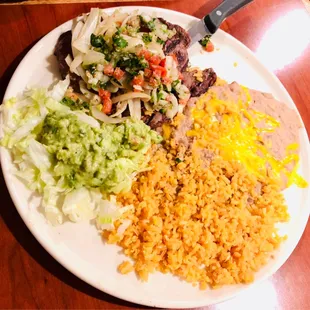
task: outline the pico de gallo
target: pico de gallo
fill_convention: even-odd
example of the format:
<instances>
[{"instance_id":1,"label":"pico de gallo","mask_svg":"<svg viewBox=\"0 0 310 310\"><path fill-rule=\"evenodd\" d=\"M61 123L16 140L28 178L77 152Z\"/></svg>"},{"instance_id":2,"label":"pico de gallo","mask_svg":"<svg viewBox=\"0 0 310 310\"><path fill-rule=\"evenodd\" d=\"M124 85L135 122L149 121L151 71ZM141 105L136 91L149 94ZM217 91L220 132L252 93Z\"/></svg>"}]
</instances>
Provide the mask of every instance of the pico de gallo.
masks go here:
<instances>
[{"instance_id":1,"label":"pico de gallo","mask_svg":"<svg viewBox=\"0 0 310 310\"><path fill-rule=\"evenodd\" d=\"M97 8L98 12L92 11L86 18L74 27L72 41L73 61L69 60L70 70L81 77L80 89L84 99L90 107L94 107L108 117L117 119L128 116L140 119L144 115L151 115L157 111L163 114L168 118L172 118L181 110L190 98L190 91L182 82L182 75L179 71L177 58L173 55L165 55L163 49L165 42L175 35L175 30L171 30L157 18L133 13L129 14L118 11L109 16ZM82 41L85 31L89 36ZM92 25L91 29L84 29L86 25ZM85 41L89 42L87 46L84 45Z\"/></svg>"}]
</instances>

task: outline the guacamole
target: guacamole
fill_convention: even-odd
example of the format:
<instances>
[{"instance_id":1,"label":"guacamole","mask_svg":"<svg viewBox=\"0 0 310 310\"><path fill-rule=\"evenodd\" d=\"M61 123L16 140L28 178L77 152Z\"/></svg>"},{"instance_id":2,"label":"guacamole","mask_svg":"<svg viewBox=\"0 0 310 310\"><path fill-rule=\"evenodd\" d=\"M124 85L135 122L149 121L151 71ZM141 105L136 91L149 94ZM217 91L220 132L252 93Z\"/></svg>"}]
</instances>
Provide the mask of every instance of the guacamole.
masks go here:
<instances>
[{"instance_id":1,"label":"guacamole","mask_svg":"<svg viewBox=\"0 0 310 310\"><path fill-rule=\"evenodd\" d=\"M113 193L117 193L129 190L131 185L132 174L142 169L145 165L145 154L153 143L160 143L162 138L141 121L129 119L125 122L120 124L102 124L100 128L94 128L78 119L76 115L56 111L48 114L45 119L39 139L40 142L45 145L48 151L52 156L55 163L54 172L56 176L63 177L67 185L71 188L79 188L83 186L90 187L100 187L104 192Z\"/></svg>"}]
</instances>

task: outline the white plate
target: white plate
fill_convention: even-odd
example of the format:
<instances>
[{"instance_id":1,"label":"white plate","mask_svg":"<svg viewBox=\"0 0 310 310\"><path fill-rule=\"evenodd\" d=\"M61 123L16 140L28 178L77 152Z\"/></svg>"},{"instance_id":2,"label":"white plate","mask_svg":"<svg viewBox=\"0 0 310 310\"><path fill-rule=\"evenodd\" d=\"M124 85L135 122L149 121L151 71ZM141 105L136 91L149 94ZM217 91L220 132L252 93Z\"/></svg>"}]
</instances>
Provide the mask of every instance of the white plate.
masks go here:
<instances>
[{"instance_id":1,"label":"white plate","mask_svg":"<svg viewBox=\"0 0 310 310\"><path fill-rule=\"evenodd\" d=\"M241 285L227 286L217 290L208 290L202 291L172 276L159 273L151 275L148 283L141 283L133 274L125 276L118 274L116 267L124 258L117 246L104 244L95 228L87 223L81 224L66 223L62 226L55 228L48 226L43 216L37 212L35 206L29 205L28 200L31 193L10 173L12 164L7 150L1 150L1 161L4 177L11 196L18 211L31 232L47 251L66 268L78 277L95 287L107 293L128 301L150 306L183 308L203 306L219 302L232 297L249 286ZM191 53L191 64L203 67L213 67L219 76L230 82L235 80L249 87L272 93L276 97L296 109L292 100L275 75L271 73L257 60L252 52L235 39L220 29L213 38L216 47L221 49L212 53L201 53L198 45ZM18 67L14 74L6 91L5 98L14 96L28 85L38 84L48 86L57 78L57 66L53 51L56 41L61 33L70 29L72 20L55 29L39 41L28 53ZM285 262L296 246L302 234L307 222L310 207L309 198L309 189L300 189L296 187L292 187L285 192L291 218L290 222L281 226L282 231L288 234L288 239L275 254L275 259L257 273L255 284L271 275ZM155 8L141 7L124 7L123 11L131 11L138 8L142 11L150 14L155 12L169 21L187 28L196 18L173 11ZM310 167L309 162L310 152L306 130L302 129L300 133L301 157L301 172L309 183L310 177ZM114 9L108 9L106 13L111 13ZM235 62L239 63L237 67L232 66Z\"/></svg>"}]
</instances>

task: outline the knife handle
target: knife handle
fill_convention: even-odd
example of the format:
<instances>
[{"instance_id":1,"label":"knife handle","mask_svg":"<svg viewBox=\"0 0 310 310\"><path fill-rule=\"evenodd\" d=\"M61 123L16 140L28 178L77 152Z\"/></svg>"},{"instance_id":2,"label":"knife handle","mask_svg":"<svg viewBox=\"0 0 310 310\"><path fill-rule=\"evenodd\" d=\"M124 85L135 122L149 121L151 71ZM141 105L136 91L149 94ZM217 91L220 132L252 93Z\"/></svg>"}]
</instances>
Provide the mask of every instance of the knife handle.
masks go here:
<instances>
[{"instance_id":1,"label":"knife handle","mask_svg":"<svg viewBox=\"0 0 310 310\"><path fill-rule=\"evenodd\" d=\"M226 18L234 13L249 3L253 1L254 0L224 0L223 2L210 13L204 17L204 21L205 25L209 31L213 34L214 34L221 24Z\"/></svg>"}]
</instances>

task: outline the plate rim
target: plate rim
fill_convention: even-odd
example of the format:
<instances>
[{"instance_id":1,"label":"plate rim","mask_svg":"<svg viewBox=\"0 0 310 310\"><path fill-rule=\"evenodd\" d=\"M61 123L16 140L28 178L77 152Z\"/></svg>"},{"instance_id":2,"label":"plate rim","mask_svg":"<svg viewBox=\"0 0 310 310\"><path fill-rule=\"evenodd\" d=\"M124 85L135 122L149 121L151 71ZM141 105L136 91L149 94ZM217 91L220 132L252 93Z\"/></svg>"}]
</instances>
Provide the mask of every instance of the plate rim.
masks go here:
<instances>
[{"instance_id":1,"label":"plate rim","mask_svg":"<svg viewBox=\"0 0 310 310\"><path fill-rule=\"evenodd\" d=\"M285 256L279 258L277 263L271 266L271 270L259 279L248 285L244 285L241 289L236 292L232 292L223 298L216 298L212 303L208 303L207 298L194 303L191 301L187 302L181 301L166 301L158 300L152 301L135 297L122 296L122 294L107 287L100 287L96 282L86 278L83 273L67 264L58 253L56 253L50 245L45 243L43 239L21 212L16 199L12 184L9 180L9 175L4 168L4 157L3 146L0 149L0 157L1 167L6 185L11 198L16 209L25 224L35 238L40 244L53 258L74 275L96 289L115 297L133 303L153 307L167 308L192 308L215 304L229 300L253 287L258 285L274 274L278 270L279 270L291 255L302 237L307 224L310 212L310 194L307 195L305 203L308 207L303 209L303 221L298 221L300 225L294 232L297 236ZM288 92L278 77L263 64L256 56L254 52L241 42L230 34L220 29L217 30L234 42L235 45L248 52L264 71L266 71L281 90L286 96L297 112L301 120L303 126L305 138L309 139L306 129L296 105ZM3 103L7 98L14 80L24 63L26 63L29 55L33 53L44 40L56 33L59 29L63 32L76 17L61 24L54 28L41 38L27 53L20 62L14 72L8 84L3 99ZM153 10L157 12L169 12L198 21L199 19L189 14L169 9L147 6L117 6L102 10L109 12L116 9L131 10ZM304 146L306 153L310 155L310 143Z\"/></svg>"}]
</instances>

